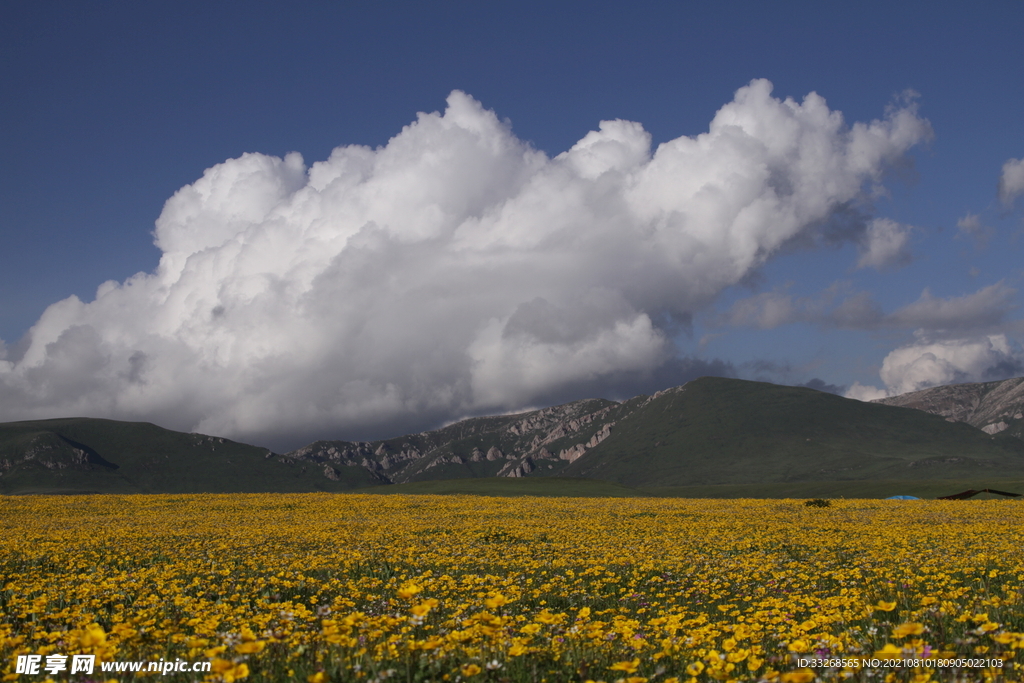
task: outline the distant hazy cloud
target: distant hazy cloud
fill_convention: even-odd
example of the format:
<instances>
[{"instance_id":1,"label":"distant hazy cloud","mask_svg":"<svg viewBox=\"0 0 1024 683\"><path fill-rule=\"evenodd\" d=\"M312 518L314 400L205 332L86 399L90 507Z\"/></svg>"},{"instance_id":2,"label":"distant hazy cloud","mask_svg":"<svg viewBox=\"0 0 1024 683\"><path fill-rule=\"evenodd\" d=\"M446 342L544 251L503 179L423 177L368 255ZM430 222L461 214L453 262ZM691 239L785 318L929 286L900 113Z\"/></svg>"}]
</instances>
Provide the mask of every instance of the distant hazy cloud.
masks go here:
<instances>
[{"instance_id":1,"label":"distant hazy cloud","mask_svg":"<svg viewBox=\"0 0 1024 683\"><path fill-rule=\"evenodd\" d=\"M999 198L1005 207L1009 208L1017 197L1024 194L1024 158L1020 159L1009 159L1004 163L998 186L998 192Z\"/></svg>"},{"instance_id":2,"label":"distant hazy cloud","mask_svg":"<svg viewBox=\"0 0 1024 683\"><path fill-rule=\"evenodd\" d=\"M805 321L814 317L811 308L818 308L813 302L805 299L797 300L791 295L783 291L771 291L761 293L736 301L727 313L714 319L713 324L740 327L751 327L759 329L771 329L790 323Z\"/></svg>"},{"instance_id":3,"label":"distant hazy cloud","mask_svg":"<svg viewBox=\"0 0 1024 683\"><path fill-rule=\"evenodd\" d=\"M979 216L975 214L969 213L962 218L958 220L957 225L958 229L962 234L969 235L974 235L980 232L983 228Z\"/></svg>"},{"instance_id":4,"label":"distant hazy cloud","mask_svg":"<svg viewBox=\"0 0 1024 683\"><path fill-rule=\"evenodd\" d=\"M984 248L995 233L993 228L983 224L979 216L975 214L969 213L957 221L958 235L973 238L976 248Z\"/></svg>"},{"instance_id":5,"label":"distant hazy cloud","mask_svg":"<svg viewBox=\"0 0 1024 683\"><path fill-rule=\"evenodd\" d=\"M861 247L861 254L857 265L861 268L870 267L878 270L904 265L910 261L908 246L911 228L888 219L881 218L872 220L868 226Z\"/></svg>"},{"instance_id":6,"label":"distant hazy cloud","mask_svg":"<svg viewBox=\"0 0 1024 683\"><path fill-rule=\"evenodd\" d=\"M863 401L870 401L886 397L890 394L884 389L880 389L870 385L862 385L858 382L854 382L854 384L847 389L845 393L845 397Z\"/></svg>"},{"instance_id":7,"label":"distant hazy cloud","mask_svg":"<svg viewBox=\"0 0 1024 683\"><path fill-rule=\"evenodd\" d=\"M805 387L828 393L841 394L845 391L845 387L828 383L817 377L799 383L798 378L804 378L811 372L815 371L814 362L809 366L795 366L787 361L781 361L762 358L742 362L734 367L735 376L739 378L782 385Z\"/></svg>"},{"instance_id":8,"label":"distant hazy cloud","mask_svg":"<svg viewBox=\"0 0 1024 683\"><path fill-rule=\"evenodd\" d=\"M943 298L934 297L928 289L924 290L918 300L898 310L886 317L886 323L894 327L923 328L929 331L977 331L996 326L1003 322L1016 307L1014 298L1017 291L999 282L973 293L959 297Z\"/></svg>"},{"instance_id":9,"label":"distant hazy cloud","mask_svg":"<svg viewBox=\"0 0 1024 683\"><path fill-rule=\"evenodd\" d=\"M887 315L867 292L844 292L843 283L837 283L816 297L796 298L784 291L764 292L735 302L725 314L712 318L712 324L750 327L768 329L795 322L804 322L834 328L873 330L882 328L916 330L933 336L937 333L958 336L966 331L995 331L1007 321L1009 314L1017 308L1015 300L1016 291L1001 281L964 296L944 298L935 297L926 288L917 300Z\"/></svg>"},{"instance_id":10,"label":"distant hazy cloud","mask_svg":"<svg viewBox=\"0 0 1024 683\"><path fill-rule=\"evenodd\" d=\"M819 378L812 378L812 379L798 386L809 388L828 393L843 395L847 387L844 386L827 383Z\"/></svg>"},{"instance_id":11,"label":"distant hazy cloud","mask_svg":"<svg viewBox=\"0 0 1024 683\"><path fill-rule=\"evenodd\" d=\"M990 381L1007 378L1024 374L1024 352L1004 335L991 335L984 337L930 341L920 341L894 350L884 358L880 376L885 385L885 390L855 384L846 394L848 397L868 400L886 395L897 395L930 387L954 383Z\"/></svg>"},{"instance_id":12,"label":"distant hazy cloud","mask_svg":"<svg viewBox=\"0 0 1024 683\"><path fill-rule=\"evenodd\" d=\"M868 330L882 328L887 317L880 305L866 292L856 292L848 295L841 299L835 307L827 311L819 318L825 326L832 326L842 329L857 329Z\"/></svg>"},{"instance_id":13,"label":"distant hazy cloud","mask_svg":"<svg viewBox=\"0 0 1024 683\"><path fill-rule=\"evenodd\" d=\"M568 151L551 158L518 139L494 114L460 91L451 93L444 113L423 114L382 147L343 146L307 169L298 153L279 158L249 153L213 167L168 200L156 225L155 240L163 254L156 272L101 285L92 303L71 297L47 308L19 352L0 362L0 417L10 420L77 414L141 420L273 444L296 444L312 437L397 433L469 414L512 409L566 395L572 387L605 392L690 372L678 367L668 331L711 303L722 290L746 278L782 247L827 225L830 216L880 182L885 169L932 132L911 104L889 110L884 119L850 126L815 93L800 102L772 98L770 82L759 80L743 88L715 116L706 134L672 140L652 151L650 135L637 123L607 120ZM861 264L879 268L903 258L907 228L885 220L872 222Z\"/></svg>"},{"instance_id":14,"label":"distant hazy cloud","mask_svg":"<svg viewBox=\"0 0 1024 683\"><path fill-rule=\"evenodd\" d=\"M877 307L861 306L866 311L875 311L860 317L859 321L863 329L878 328L914 330L915 341L892 351L884 358L880 374L884 388L854 384L844 393L847 397L868 400L950 383L997 380L1024 374L1024 353L1003 331L1021 332L1020 322L1012 320L1010 315L1017 307L1015 301L1016 290L999 282L967 295L947 298L934 297L926 288L916 301L889 314L881 314Z\"/></svg>"}]
</instances>

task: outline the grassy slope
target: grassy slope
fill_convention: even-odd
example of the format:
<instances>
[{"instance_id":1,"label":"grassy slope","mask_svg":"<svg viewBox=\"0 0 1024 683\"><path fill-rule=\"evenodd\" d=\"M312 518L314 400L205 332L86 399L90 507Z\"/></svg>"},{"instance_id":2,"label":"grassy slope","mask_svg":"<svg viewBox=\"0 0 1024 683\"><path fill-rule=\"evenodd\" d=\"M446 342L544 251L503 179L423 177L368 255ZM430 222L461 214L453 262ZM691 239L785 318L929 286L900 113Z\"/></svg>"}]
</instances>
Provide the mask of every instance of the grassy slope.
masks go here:
<instances>
[{"instance_id":1,"label":"grassy slope","mask_svg":"<svg viewBox=\"0 0 1024 683\"><path fill-rule=\"evenodd\" d=\"M976 478L957 480L811 482L706 486L648 487L636 490L644 495L658 497L702 498L793 498L797 499L818 498L885 498L896 495L910 495L925 499L932 499L961 492L970 489L980 490L986 488L1024 494L1024 479L992 479ZM979 494L969 500L1000 499L1024 504L1024 499L1015 499L993 494Z\"/></svg>"},{"instance_id":2,"label":"grassy slope","mask_svg":"<svg viewBox=\"0 0 1024 683\"><path fill-rule=\"evenodd\" d=\"M617 423L608 439L564 470L564 475L609 480L630 487L732 485L811 481L975 479L1024 479L1024 442L1010 437L991 437L968 425L947 422L942 418L919 411L856 401L808 389L717 378L702 378L639 407L645 399L632 399L639 408Z\"/></svg>"},{"instance_id":3,"label":"grassy slope","mask_svg":"<svg viewBox=\"0 0 1024 683\"><path fill-rule=\"evenodd\" d=\"M970 488L978 489L989 488L1024 494L1024 479L933 480L920 482L890 481L810 482L736 485L630 488L603 481L554 477L529 478L461 479L419 482L354 490L354 494L473 495L504 497L528 496L551 497L669 497L692 498L884 498L895 495L912 495L926 500L957 493ZM1024 504L1023 499L1010 499L994 494L980 494L970 500L998 499L1011 500Z\"/></svg>"},{"instance_id":4,"label":"grassy slope","mask_svg":"<svg viewBox=\"0 0 1024 683\"><path fill-rule=\"evenodd\" d=\"M607 482L581 479L571 479L552 477L536 478L508 478L462 479L431 481L423 481L357 490L352 493L397 494L452 495L514 496L589 497L632 497L648 495L639 491Z\"/></svg>"},{"instance_id":5,"label":"grassy slope","mask_svg":"<svg viewBox=\"0 0 1024 683\"><path fill-rule=\"evenodd\" d=\"M22 464L0 477L0 493L165 492L169 493L202 492L335 491L378 483L365 469L358 467L337 468L341 480L334 482L325 477L322 470L303 463L289 464L279 456L268 457L267 449L201 435L176 432L150 424L83 418L62 419L0 424L0 459L16 457L31 439L43 435L53 440L54 435L89 452L92 459L100 459L113 466L99 464L51 470L31 462Z\"/></svg>"}]
</instances>

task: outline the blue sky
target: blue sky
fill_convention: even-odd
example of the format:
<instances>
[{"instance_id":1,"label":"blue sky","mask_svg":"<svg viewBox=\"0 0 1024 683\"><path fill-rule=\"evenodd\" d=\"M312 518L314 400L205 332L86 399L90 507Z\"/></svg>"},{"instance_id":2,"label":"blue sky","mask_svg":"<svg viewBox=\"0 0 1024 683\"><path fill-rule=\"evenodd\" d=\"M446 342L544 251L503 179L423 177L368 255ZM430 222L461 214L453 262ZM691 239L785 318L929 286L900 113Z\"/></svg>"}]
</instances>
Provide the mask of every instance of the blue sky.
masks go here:
<instances>
[{"instance_id":1,"label":"blue sky","mask_svg":"<svg viewBox=\"0 0 1024 683\"><path fill-rule=\"evenodd\" d=\"M1024 206L1013 161L1024 158L1023 4L845 3L303 3L32 3L6 2L0 27L0 142L4 159L0 198L0 420L88 413L294 446L314 437L366 438L430 426L468 414L515 409L598 393L619 398L709 372L795 384L810 382L864 398L938 384L1024 374L1019 297ZM673 256L689 274L658 273L638 250L613 268L599 247L535 252L529 264L506 259L511 222L475 237L474 252L497 270L590 273L566 278L509 276L505 291L475 290L483 268L445 279L461 266L405 277L387 264L442 263L453 254L397 223L426 215L414 200L383 229L403 247L376 259L354 290L354 236L334 242L335 258L303 270L302 250L293 253L294 268L273 272L274 287L305 286L298 299L259 299L250 280L274 270L246 252L205 241L182 247L188 229L227 235L244 245L292 220L308 236L288 185L281 196L292 208L285 218L233 219L252 209L252 196L184 227L189 209L164 203L212 169L249 152L279 158L298 151L301 167L223 167L306 183L311 166L347 144L383 149L423 112L445 115L453 89L473 99L466 116L510 122L513 143L553 161L607 120L637 121L651 137L649 153L623 173L635 175L664 142L705 134L719 111L756 78L770 81L776 103L817 93L848 127L881 119L901 107L917 117L916 135L856 179L860 192L830 195L826 212L779 242L764 242L751 262L700 260L711 243ZM210 259L207 281L180 295L182 302L244 290L237 308L211 300L206 324L159 298L158 265L172 243ZM503 179L530 188L554 172L535 159L517 170L495 162L483 213L548 201L532 221L552 221L570 208L557 185L495 200ZM422 154L459 154L422 126L406 157L394 145L392 164L410 164L379 191L401 205L430 179L404 182L422 172ZM412 299L476 311L471 320L426 316L424 305L402 308ZM286 300L309 308L293 338L280 332ZM123 283L140 272L154 281L123 289L92 307L102 282ZM379 338L334 328L367 312L360 305L380 312L365 323ZM470 197L475 179L454 173L444 196ZM184 368L218 379L217 408L201 406L212 390ZM164 250L154 245L155 222L165 213ZM585 205L602 217L599 180ZM552 244L586 227L569 220ZM655 230L671 212L630 229ZM43 311L74 295L78 304ZM424 340L384 347L399 336ZM608 235L623 237L609 217Z\"/></svg>"}]
</instances>

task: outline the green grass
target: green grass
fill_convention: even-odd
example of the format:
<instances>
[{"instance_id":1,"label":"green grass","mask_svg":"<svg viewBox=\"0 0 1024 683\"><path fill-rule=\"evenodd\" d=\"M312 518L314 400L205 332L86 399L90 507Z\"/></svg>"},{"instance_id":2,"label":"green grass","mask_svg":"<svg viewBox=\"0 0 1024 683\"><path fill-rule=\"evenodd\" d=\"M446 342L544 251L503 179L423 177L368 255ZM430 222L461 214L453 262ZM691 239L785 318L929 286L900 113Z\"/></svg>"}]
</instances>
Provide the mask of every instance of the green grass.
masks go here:
<instances>
[{"instance_id":1,"label":"green grass","mask_svg":"<svg viewBox=\"0 0 1024 683\"><path fill-rule=\"evenodd\" d=\"M901 481L810 482L704 486L646 487L636 491L644 495L660 497L697 498L783 498L806 499L815 498L880 499L896 495L910 495L925 499L932 499L957 493L970 489L994 488L1000 490L1024 494L1024 480L978 479L959 480ZM1024 498L1015 499L993 494L979 494L968 500L997 499L1024 503Z\"/></svg>"},{"instance_id":2,"label":"green grass","mask_svg":"<svg viewBox=\"0 0 1024 683\"><path fill-rule=\"evenodd\" d=\"M1024 494L1024 479L997 479L902 481L812 482L631 488L596 480L551 477L541 478L528 477L522 478L468 479L425 481L353 490L351 493L443 495L475 495L505 497L528 496L553 497L634 497L807 499L812 498L851 498L880 499L895 495L912 495L924 499L932 499L970 489L992 488ZM1002 499L1017 500L994 494L979 494L970 500Z\"/></svg>"},{"instance_id":3,"label":"green grass","mask_svg":"<svg viewBox=\"0 0 1024 683\"><path fill-rule=\"evenodd\" d=\"M424 481L354 490L353 493L444 495L472 495L512 497L521 496L576 497L641 497L646 494L636 490L603 481L549 477L506 478L463 479Z\"/></svg>"}]
</instances>

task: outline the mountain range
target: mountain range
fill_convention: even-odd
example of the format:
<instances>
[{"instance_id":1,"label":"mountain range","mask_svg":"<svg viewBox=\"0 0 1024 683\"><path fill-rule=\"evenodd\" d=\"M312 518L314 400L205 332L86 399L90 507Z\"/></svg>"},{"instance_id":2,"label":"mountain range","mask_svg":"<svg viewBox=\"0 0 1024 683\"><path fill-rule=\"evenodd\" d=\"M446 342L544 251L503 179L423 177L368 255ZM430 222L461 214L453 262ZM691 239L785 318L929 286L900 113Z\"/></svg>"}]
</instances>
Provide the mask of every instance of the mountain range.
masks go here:
<instances>
[{"instance_id":1,"label":"mountain range","mask_svg":"<svg viewBox=\"0 0 1024 683\"><path fill-rule=\"evenodd\" d=\"M588 480L635 490L736 486L755 493L761 487L832 482L924 482L999 481L1024 479L1024 378L987 383L946 386L867 403L805 388L706 376L681 386L620 402L588 399L519 414L470 418L435 430L376 441L318 441L284 454L214 436L176 432L150 424L83 418L0 423L0 493L147 493L393 490L451 480L552 479L546 488Z\"/></svg>"},{"instance_id":2,"label":"mountain range","mask_svg":"<svg viewBox=\"0 0 1024 683\"><path fill-rule=\"evenodd\" d=\"M1004 433L1024 440L1024 377L991 382L949 385L926 389L874 401L886 405L913 408L941 416L952 422L965 422L991 435Z\"/></svg>"}]
</instances>

